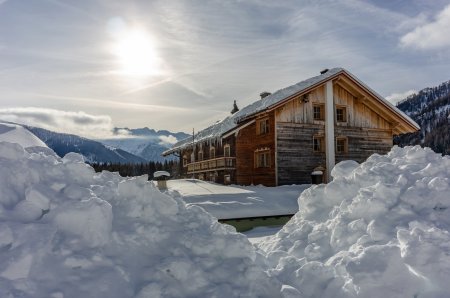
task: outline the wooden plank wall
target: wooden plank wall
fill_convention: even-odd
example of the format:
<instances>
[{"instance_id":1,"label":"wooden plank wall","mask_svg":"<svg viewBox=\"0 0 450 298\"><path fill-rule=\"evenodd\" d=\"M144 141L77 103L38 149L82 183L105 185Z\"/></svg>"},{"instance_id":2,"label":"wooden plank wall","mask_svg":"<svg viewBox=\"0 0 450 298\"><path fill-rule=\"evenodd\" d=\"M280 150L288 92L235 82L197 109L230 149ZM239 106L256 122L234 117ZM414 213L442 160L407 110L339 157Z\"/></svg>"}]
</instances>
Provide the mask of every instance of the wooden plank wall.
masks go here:
<instances>
[{"instance_id":1,"label":"wooden plank wall","mask_svg":"<svg viewBox=\"0 0 450 298\"><path fill-rule=\"evenodd\" d=\"M313 151L313 135L324 135L324 126L309 124L283 123L277 123L278 165L278 185L295 184L306 184L311 183L311 173L316 167L321 166L325 167L325 152L319 153Z\"/></svg>"},{"instance_id":2,"label":"wooden plank wall","mask_svg":"<svg viewBox=\"0 0 450 298\"><path fill-rule=\"evenodd\" d=\"M348 143L348 152L340 154L336 153L336 163L345 160L354 160L360 163L366 160L371 155L375 153L384 154L390 151L393 145L392 130L388 129L383 130L381 129L354 128L346 127L336 127L335 132L335 137L347 137Z\"/></svg>"},{"instance_id":3,"label":"wooden plank wall","mask_svg":"<svg viewBox=\"0 0 450 298\"><path fill-rule=\"evenodd\" d=\"M347 110L347 122L336 123L337 126L354 127L378 128L383 129L391 129L391 124L385 119L364 104L364 100L357 99L355 96L338 84L334 84L333 88L335 105L345 106ZM305 103L302 96L295 98L276 110L276 116L277 122L303 123L316 124L320 125L324 122L313 120L313 104L325 104L324 86L320 86L309 93L308 97L309 101Z\"/></svg>"},{"instance_id":4,"label":"wooden plank wall","mask_svg":"<svg viewBox=\"0 0 450 298\"><path fill-rule=\"evenodd\" d=\"M256 185L261 184L267 186L275 186L276 182L275 175L275 149L274 138L275 134L274 119L274 112L268 114L269 118L269 133L261 135L256 135L256 126L258 121L240 130L236 142L236 154L237 158L236 163L236 182L240 185L248 185L252 184ZM269 168L255 168L254 163L254 154L256 149L269 148L270 150L271 156L270 160L271 164Z\"/></svg>"}]
</instances>

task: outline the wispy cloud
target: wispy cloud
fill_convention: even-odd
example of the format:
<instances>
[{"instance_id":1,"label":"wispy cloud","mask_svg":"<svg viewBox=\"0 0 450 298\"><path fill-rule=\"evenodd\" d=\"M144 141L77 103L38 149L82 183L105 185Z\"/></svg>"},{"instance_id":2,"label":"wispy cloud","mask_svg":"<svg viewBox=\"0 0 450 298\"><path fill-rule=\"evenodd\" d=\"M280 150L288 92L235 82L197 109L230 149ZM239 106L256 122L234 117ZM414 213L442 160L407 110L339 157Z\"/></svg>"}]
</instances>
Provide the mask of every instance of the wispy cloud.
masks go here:
<instances>
[{"instance_id":1,"label":"wispy cloud","mask_svg":"<svg viewBox=\"0 0 450 298\"><path fill-rule=\"evenodd\" d=\"M82 111L77 112L73 112L50 109L30 107L25 108L14 108L0 109L0 119L6 121L35 126L54 131L79 135L91 138L102 138L111 136L114 126L111 117L104 115L94 115L88 114Z\"/></svg>"},{"instance_id":2,"label":"wispy cloud","mask_svg":"<svg viewBox=\"0 0 450 298\"><path fill-rule=\"evenodd\" d=\"M418 92L415 90L408 90L408 91L397 93L392 93L391 95L387 96L386 97L387 100L394 104L403 99L404 99L409 96Z\"/></svg>"},{"instance_id":3,"label":"wispy cloud","mask_svg":"<svg viewBox=\"0 0 450 298\"><path fill-rule=\"evenodd\" d=\"M168 145L172 145L176 143L178 141L177 138L172 135L167 135L169 136L159 136L160 141L159 144L162 145L166 146Z\"/></svg>"},{"instance_id":4,"label":"wispy cloud","mask_svg":"<svg viewBox=\"0 0 450 298\"><path fill-rule=\"evenodd\" d=\"M436 16L434 20L423 25L416 27L413 31L409 32L401 37L400 42L402 46L416 48L425 50L430 49L442 49L450 46L450 36L449 32L450 24L450 5L448 5Z\"/></svg>"}]
</instances>

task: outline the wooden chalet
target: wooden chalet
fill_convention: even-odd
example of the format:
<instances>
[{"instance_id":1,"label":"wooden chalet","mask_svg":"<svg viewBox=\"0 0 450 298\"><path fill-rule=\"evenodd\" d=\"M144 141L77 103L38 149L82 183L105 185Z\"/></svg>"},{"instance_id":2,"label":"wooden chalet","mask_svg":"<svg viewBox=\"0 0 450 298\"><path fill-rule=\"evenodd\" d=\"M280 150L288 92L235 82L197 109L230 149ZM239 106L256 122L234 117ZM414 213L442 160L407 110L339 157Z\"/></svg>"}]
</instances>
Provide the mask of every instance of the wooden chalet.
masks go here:
<instances>
[{"instance_id":1,"label":"wooden chalet","mask_svg":"<svg viewBox=\"0 0 450 298\"><path fill-rule=\"evenodd\" d=\"M342 67L322 71L320 75L273 93L261 92L261 99L247 106L221 121L176 144L162 155L179 154L183 176L227 184L231 183L240 185L261 184L268 186L311 183L311 172L321 170L324 174L324 182L329 181L331 170L335 164L343 160L353 160L361 162L374 153L384 154L391 150L394 135L413 132L420 129L416 123Z\"/></svg>"}]
</instances>

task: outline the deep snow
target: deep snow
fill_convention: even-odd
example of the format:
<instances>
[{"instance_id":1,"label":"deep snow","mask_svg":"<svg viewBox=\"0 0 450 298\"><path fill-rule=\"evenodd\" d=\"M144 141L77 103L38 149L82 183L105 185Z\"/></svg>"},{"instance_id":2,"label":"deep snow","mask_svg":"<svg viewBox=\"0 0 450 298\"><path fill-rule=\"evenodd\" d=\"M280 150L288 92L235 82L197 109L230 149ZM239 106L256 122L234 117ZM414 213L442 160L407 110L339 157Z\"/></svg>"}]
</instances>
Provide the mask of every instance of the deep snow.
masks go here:
<instances>
[{"instance_id":1,"label":"deep snow","mask_svg":"<svg viewBox=\"0 0 450 298\"><path fill-rule=\"evenodd\" d=\"M416 146L404 148L395 147L386 155L374 155L360 165L349 160L338 164L332 171L334 181L326 185L315 186L303 192L298 201L300 211L274 236L258 245L267 254L271 275L290 287L283 288L284 294L293 297L449 297L450 289L450 158Z\"/></svg>"},{"instance_id":2,"label":"deep snow","mask_svg":"<svg viewBox=\"0 0 450 298\"><path fill-rule=\"evenodd\" d=\"M20 143L28 143L28 137L21 138L5 128L0 136L10 132L9 138L16 143L0 142L0 297L279 297L448 297L450 289L450 158L419 147L394 148L386 155L374 155L360 165L351 161L341 162L331 171L335 180L327 185L314 186L304 191L298 200L299 212L274 236L265 239L254 247L244 235L234 232L232 228L220 224L209 214L195 205L188 206L178 197L173 198L160 192L146 177L124 178L109 172L96 173L85 163L80 155L71 153L60 159L49 148L32 146L24 150Z\"/></svg>"},{"instance_id":3,"label":"deep snow","mask_svg":"<svg viewBox=\"0 0 450 298\"><path fill-rule=\"evenodd\" d=\"M63 158L43 153L28 153L18 144L0 142L0 297L239 297L279 297L281 284L275 279L268 277L258 255L246 237L219 223L210 215L198 207L187 207L181 200L172 198L159 192L144 176L136 178L122 178L118 174L107 172L97 173L85 163L80 155L71 152Z\"/></svg>"}]
</instances>

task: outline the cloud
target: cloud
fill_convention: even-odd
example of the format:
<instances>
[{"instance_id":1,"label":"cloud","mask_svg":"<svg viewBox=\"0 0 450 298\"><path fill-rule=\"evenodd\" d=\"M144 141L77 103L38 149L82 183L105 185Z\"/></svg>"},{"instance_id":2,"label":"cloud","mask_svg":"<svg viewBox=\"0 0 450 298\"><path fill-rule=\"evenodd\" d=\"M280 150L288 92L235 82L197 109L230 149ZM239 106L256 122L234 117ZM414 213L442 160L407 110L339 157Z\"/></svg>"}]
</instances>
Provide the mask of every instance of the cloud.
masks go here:
<instances>
[{"instance_id":1,"label":"cloud","mask_svg":"<svg viewBox=\"0 0 450 298\"><path fill-rule=\"evenodd\" d=\"M53 131L79 135L90 138L104 138L112 135L114 126L110 116L102 115L94 115L88 114L82 111L75 112L69 111L64 111L53 109L30 107L20 108L8 108L0 109L0 119L2 120L39 127Z\"/></svg>"},{"instance_id":2,"label":"cloud","mask_svg":"<svg viewBox=\"0 0 450 298\"><path fill-rule=\"evenodd\" d=\"M426 24L417 27L412 31L408 33L401 37L400 42L402 46L416 48L424 50L429 49L441 49L450 46L450 34L448 33L450 26L450 5L448 5L436 16L435 20Z\"/></svg>"},{"instance_id":3,"label":"cloud","mask_svg":"<svg viewBox=\"0 0 450 298\"><path fill-rule=\"evenodd\" d=\"M386 97L387 100L394 104L403 99L404 99L409 96L418 92L414 90L410 90L400 93L392 93L391 95L387 96Z\"/></svg>"},{"instance_id":4,"label":"cloud","mask_svg":"<svg viewBox=\"0 0 450 298\"><path fill-rule=\"evenodd\" d=\"M159 136L160 141L159 144L165 146L172 145L176 143L178 141L177 138L172 135L167 135L169 136Z\"/></svg>"}]
</instances>

